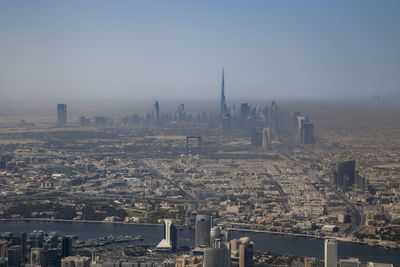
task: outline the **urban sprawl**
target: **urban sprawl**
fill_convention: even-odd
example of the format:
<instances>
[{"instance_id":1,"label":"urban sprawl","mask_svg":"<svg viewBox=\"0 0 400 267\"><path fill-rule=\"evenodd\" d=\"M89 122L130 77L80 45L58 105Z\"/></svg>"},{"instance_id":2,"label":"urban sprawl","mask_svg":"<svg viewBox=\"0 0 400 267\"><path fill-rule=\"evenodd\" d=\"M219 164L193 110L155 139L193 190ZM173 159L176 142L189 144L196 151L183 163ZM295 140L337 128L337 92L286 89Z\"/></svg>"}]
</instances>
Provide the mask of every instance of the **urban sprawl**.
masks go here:
<instances>
[{"instance_id":1,"label":"urban sprawl","mask_svg":"<svg viewBox=\"0 0 400 267\"><path fill-rule=\"evenodd\" d=\"M229 106L225 98L224 74L222 74L221 97L218 112L187 113L182 103L172 112L162 112L162 103L156 100L150 112L116 118L104 116L68 118L66 104L57 104L57 122L5 122L0 125L0 219L7 221L27 219L33 220L86 221L113 223L158 224L163 225L164 233L157 244L135 245L143 237L129 235L85 240L40 229L30 233L16 233L2 232L0 236L0 266L82 267L185 266L327 266L394 266L390 263L361 262L356 255L349 259L339 259L337 253L338 241L353 242L394 249L400 249L400 138L386 138L399 130L396 125L367 131L354 129L354 135L329 122L318 124L307 114L297 110L285 111L276 101L263 105L244 103ZM278 255L265 251L256 251L254 241L247 237L245 232L260 232L324 239L324 259ZM195 238L193 247L179 246L177 240L182 228L193 229ZM231 231L243 231L243 238L230 238Z\"/></svg>"}]
</instances>

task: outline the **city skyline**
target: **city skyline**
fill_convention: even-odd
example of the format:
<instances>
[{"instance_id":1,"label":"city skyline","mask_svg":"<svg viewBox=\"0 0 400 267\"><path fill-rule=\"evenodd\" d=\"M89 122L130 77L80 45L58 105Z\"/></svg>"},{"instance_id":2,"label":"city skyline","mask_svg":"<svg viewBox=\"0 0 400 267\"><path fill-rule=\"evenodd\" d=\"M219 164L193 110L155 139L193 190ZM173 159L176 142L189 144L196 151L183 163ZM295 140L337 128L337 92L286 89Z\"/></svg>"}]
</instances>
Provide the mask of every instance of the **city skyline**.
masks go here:
<instances>
[{"instance_id":1,"label":"city skyline","mask_svg":"<svg viewBox=\"0 0 400 267\"><path fill-rule=\"evenodd\" d=\"M0 127L0 267L265 267L272 266L321 267L400 267L400 35L400 1L357 0L326 2L315 1L207 1L195 2L178 0L164 1L90 0L61 2L39 0L35 1L0 1Z\"/></svg>"}]
</instances>

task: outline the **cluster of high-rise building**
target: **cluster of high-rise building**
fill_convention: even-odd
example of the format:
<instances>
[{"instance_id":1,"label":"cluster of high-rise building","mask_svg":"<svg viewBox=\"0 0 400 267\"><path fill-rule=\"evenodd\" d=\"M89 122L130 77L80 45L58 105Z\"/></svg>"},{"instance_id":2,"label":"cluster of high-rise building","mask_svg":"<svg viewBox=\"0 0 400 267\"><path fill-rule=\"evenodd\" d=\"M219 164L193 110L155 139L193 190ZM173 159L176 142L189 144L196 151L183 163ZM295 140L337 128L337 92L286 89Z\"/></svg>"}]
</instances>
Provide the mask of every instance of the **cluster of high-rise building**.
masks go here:
<instances>
[{"instance_id":1,"label":"cluster of high-rise building","mask_svg":"<svg viewBox=\"0 0 400 267\"><path fill-rule=\"evenodd\" d=\"M338 259L338 242L333 239L326 239L324 242L324 267L381 267L393 267L393 264L389 264L372 262L368 262L366 263L362 262L357 258ZM306 257L305 262L305 267L316 267L316 261L309 260L311 259Z\"/></svg>"},{"instance_id":2,"label":"cluster of high-rise building","mask_svg":"<svg viewBox=\"0 0 400 267\"><path fill-rule=\"evenodd\" d=\"M228 231L223 229L219 226L212 226L212 217L208 215L196 215L195 220L195 247L191 252L178 250L177 241L177 230L171 220L164 220L164 235L162 241L155 247L153 259L151 254L134 262L125 262L113 261L97 262L96 252L92 250L91 255L86 256L80 255L79 251L72 251L72 237L58 236L55 232L47 233L36 230L29 234L23 233L14 234L10 233L0 233L0 267L7 267L134 267L219 267L239 267L270 266L254 262L254 242L247 237L231 239ZM324 267L393 267L393 264L370 262L365 263L356 258L339 259L338 254L338 242L334 239L324 239ZM308 257L302 257L288 266L313 267L321 266L321 261L316 258Z\"/></svg>"},{"instance_id":3,"label":"cluster of high-rise building","mask_svg":"<svg viewBox=\"0 0 400 267\"><path fill-rule=\"evenodd\" d=\"M211 216L207 215L197 215L195 218L195 248L190 255L186 254L179 257L176 261L176 266L191 266L214 267L230 267L233 263L240 267L253 267L253 249L254 243L247 237L230 240L229 233L227 230L223 230L220 226L212 226L213 221ZM171 220L164 220L164 237L155 248L158 253L169 253L176 252L177 246L177 232L175 227Z\"/></svg>"},{"instance_id":4,"label":"cluster of high-rise building","mask_svg":"<svg viewBox=\"0 0 400 267\"><path fill-rule=\"evenodd\" d=\"M195 248L193 251L193 256L203 256L203 267L215 267L213 266L229 267L233 264L238 264L239 267L253 266L253 242L247 237L239 239L230 239L229 232L223 229L219 226L212 226L212 217L208 215L197 215L195 219Z\"/></svg>"},{"instance_id":5,"label":"cluster of high-rise building","mask_svg":"<svg viewBox=\"0 0 400 267\"><path fill-rule=\"evenodd\" d=\"M309 116L305 116L299 111L295 111L297 112L293 112L289 113L289 119L288 117L289 124L289 128L292 134L292 135L296 136L298 143L303 144L312 144L315 142L314 133L314 124L310 121Z\"/></svg>"},{"instance_id":6,"label":"cluster of high-rise building","mask_svg":"<svg viewBox=\"0 0 400 267\"><path fill-rule=\"evenodd\" d=\"M285 141L281 133L288 132L295 137L299 144L312 144L315 142L314 133L314 126L308 116L304 116L300 111L289 113L289 124L283 123L286 119L275 101L272 101L271 105L254 105L247 103L241 103L238 110L234 105L230 108L227 103L225 95L225 78L223 69L222 73L221 94L219 112L185 113L185 104L179 104L174 112L161 112L160 104L158 100L154 102L153 108L144 115L136 114L122 117L120 120L116 120L102 116L96 116L93 124L91 119L81 116L78 123L82 126L88 126L93 125L97 127L104 127L114 125L151 125L158 126L167 125L171 123L193 123L206 124L213 128L220 128L224 137L228 138L234 135L249 137L252 145L261 147L267 150L271 150L273 141ZM58 104L58 125L63 126L67 123L66 114L66 104Z\"/></svg>"},{"instance_id":7,"label":"cluster of high-rise building","mask_svg":"<svg viewBox=\"0 0 400 267\"><path fill-rule=\"evenodd\" d=\"M35 230L29 234L23 233L13 234L15 233L4 232L0 233L0 267L19 267L23 266L32 267L57 267L61 265L64 267L61 263L64 258L72 255L72 238L67 236L58 236L55 232L47 233L47 234L42 231Z\"/></svg>"},{"instance_id":8,"label":"cluster of high-rise building","mask_svg":"<svg viewBox=\"0 0 400 267\"><path fill-rule=\"evenodd\" d=\"M8 233L0 233L0 266L3 267L77 267L107 267L111 264L110 262L100 263L96 263L95 254L90 257L84 256L79 256L78 251L72 252L72 237L59 236L54 232L47 234L41 230L39 231L35 230L29 234L23 233L16 234ZM147 263L142 260L136 263L130 263L134 266L183 266L188 267L192 266L203 267L228 267L232 266L245 267L253 267L253 251L254 243L247 237L230 240L228 231L222 229L221 227L212 225L212 217L207 215L197 215L195 227L195 247L192 253L189 254L180 252L180 256L168 257L163 258L171 258L161 265L154 265L151 261L149 256ZM163 226L164 232L163 238L155 248L154 251L158 254L176 255L178 246L177 241L177 230L172 221L166 219ZM128 262L123 264L118 262L118 266L127 266ZM116 266L115 261L111 266Z\"/></svg>"}]
</instances>

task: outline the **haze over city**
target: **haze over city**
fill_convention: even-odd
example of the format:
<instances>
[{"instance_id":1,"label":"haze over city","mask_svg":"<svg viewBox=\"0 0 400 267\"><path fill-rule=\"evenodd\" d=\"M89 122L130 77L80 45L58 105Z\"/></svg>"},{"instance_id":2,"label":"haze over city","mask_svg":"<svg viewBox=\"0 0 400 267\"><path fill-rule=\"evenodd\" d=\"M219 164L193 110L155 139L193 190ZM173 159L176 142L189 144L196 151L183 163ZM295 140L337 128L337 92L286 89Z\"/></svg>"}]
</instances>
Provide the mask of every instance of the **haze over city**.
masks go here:
<instances>
[{"instance_id":1,"label":"haze over city","mask_svg":"<svg viewBox=\"0 0 400 267\"><path fill-rule=\"evenodd\" d=\"M400 267L400 1L123 1L40 1L0 1L0 267L386 267Z\"/></svg>"}]
</instances>

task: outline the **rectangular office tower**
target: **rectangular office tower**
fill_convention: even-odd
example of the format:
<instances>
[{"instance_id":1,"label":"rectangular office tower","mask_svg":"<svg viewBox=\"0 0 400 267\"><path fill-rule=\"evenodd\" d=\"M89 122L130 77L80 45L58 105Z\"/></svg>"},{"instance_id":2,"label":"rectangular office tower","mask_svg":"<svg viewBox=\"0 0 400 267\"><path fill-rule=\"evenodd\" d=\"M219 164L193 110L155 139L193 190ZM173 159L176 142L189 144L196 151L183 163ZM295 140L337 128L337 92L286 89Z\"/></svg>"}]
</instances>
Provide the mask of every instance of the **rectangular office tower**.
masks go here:
<instances>
[{"instance_id":1,"label":"rectangular office tower","mask_svg":"<svg viewBox=\"0 0 400 267\"><path fill-rule=\"evenodd\" d=\"M333 180L334 184L341 188L344 192L348 191L350 186L353 186L355 182L356 172L356 164L355 160L351 160L349 161L337 163L336 167L333 172Z\"/></svg>"},{"instance_id":2,"label":"rectangular office tower","mask_svg":"<svg viewBox=\"0 0 400 267\"><path fill-rule=\"evenodd\" d=\"M303 144L313 144L314 142L313 127L313 123L309 122L306 121L301 124L300 133L300 143Z\"/></svg>"},{"instance_id":3,"label":"rectangular office tower","mask_svg":"<svg viewBox=\"0 0 400 267\"><path fill-rule=\"evenodd\" d=\"M201 247L199 248L209 247L210 245L210 235L212 223L212 220L211 216L205 215L198 215L196 216L195 237L195 247L197 248Z\"/></svg>"},{"instance_id":4,"label":"rectangular office tower","mask_svg":"<svg viewBox=\"0 0 400 267\"><path fill-rule=\"evenodd\" d=\"M240 238L241 245L240 243L239 248L239 267L253 267L253 258L254 242L250 241L251 240L247 237L242 237L244 238Z\"/></svg>"},{"instance_id":5,"label":"rectangular office tower","mask_svg":"<svg viewBox=\"0 0 400 267\"><path fill-rule=\"evenodd\" d=\"M58 119L57 121L59 125L61 125L66 124L67 120L67 105L65 104L58 104L57 107L57 111Z\"/></svg>"},{"instance_id":6,"label":"rectangular office tower","mask_svg":"<svg viewBox=\"0 0 400 267\"><path fill-rule=\"evenodd\" d=\"M10 246L12 247L8 248L8 256L7 261L8 259L8 267L21 267L22 263L22 248L20 245L16 245L14 246Z\"/></svg>"},{"instance_id":7,"label":"rectangular office tower","mask_svg":"<svg viewBox=\"0 0 400 267\"><path fill-rule=\"evenodd\" d=\"M337 267L337 240L327 239L325 241L325 267Z\"/></svg>"},{"instance_id":8,"label":"rectangular office tower","mask_svg":"<svg viewBox=\"0 0 400 267\"><path fill-rule=\"evenodd\" d=\"M215 266L222 267L229 267L231 262L230 257L230 253L227 247L219 247L217 248L205 248L204 250L203 263L203 267L217 267Z\"/></svg>"}]
</instances>

